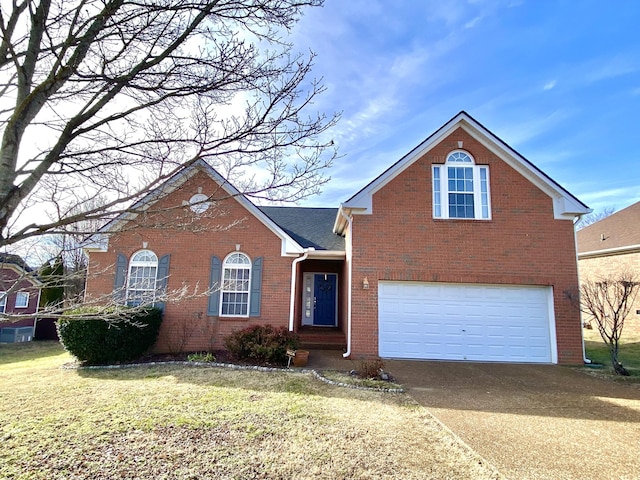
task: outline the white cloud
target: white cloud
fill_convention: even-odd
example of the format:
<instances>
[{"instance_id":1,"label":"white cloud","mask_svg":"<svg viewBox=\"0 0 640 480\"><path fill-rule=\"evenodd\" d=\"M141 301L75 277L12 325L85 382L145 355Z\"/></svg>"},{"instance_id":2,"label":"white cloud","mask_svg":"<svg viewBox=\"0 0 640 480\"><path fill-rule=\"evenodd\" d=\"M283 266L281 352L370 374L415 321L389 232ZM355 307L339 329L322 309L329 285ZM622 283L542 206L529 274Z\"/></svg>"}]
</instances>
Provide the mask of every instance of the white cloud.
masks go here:
<instances>
[{"instance_id":1,"label":"white cloud","mask_svg":"<svg viewBox=\"0 0 640 480\"><path fill-rule=\"evenodd\" d=\"M555 87L557 82L556 80L552 80L544 85L543 89L546 91L546 90L550 90L554 88Z\"/></svg>"}]
</instances>

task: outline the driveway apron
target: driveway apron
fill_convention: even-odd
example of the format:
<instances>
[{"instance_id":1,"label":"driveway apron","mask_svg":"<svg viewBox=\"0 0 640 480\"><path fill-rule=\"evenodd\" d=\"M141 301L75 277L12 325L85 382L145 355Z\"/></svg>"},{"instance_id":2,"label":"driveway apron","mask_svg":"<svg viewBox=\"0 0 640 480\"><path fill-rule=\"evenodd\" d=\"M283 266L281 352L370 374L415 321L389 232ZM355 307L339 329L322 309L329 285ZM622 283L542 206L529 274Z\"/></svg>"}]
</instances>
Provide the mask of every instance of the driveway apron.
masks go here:
<instances>
[{"instance_id":1,"label":"driveway apron","mask_svg":"<svg viewBox=\"0 0 640 480\"><path fill-rule=\"evenodd\" d=\"M640 479L640 389L638 385L623 384L594 377L567 367L547 365L521 365L466 363L386 360L387 368L406 389L413 398L509 479Z\"/></svg>"}]
</instances>

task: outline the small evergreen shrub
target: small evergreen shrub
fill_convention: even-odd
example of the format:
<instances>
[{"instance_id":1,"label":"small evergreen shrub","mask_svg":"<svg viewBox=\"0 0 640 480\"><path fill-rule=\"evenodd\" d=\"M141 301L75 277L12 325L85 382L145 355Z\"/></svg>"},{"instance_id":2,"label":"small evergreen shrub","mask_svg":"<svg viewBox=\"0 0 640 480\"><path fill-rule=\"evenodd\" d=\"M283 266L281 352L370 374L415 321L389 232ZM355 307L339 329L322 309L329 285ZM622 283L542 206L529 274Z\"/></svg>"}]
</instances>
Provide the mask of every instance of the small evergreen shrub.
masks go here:
<instances>
[{"instance_id":1,"label":"small evergreen shrub","mask_svg":"<svg viewBox=\"0 0 640 480\"><path fill-rule=\"evenodd\" d=\"M285 365L287 361L286 353L288 349L296 350L299 345L299 340L297 335L283 327L275 327L271 325L257 325L245 328L234 333L225 338L224 342L225 346L229 352L236 360L262 364L274 364Z\"/></svg>"},{"instance_id":2,"label":"small evergreen shrub","mask_svg":"<svg viewBox=\"0 0 640 480\"><path fill-rule=\"evenodd\" d=\"M65 349L81 361L90 364L102 364L134 360L144 354L156 342L162 319L162 313L160 309L151 307L147 308L121 311L116 314L114 309L108 310L93 308L82 308L72 311L57 322L59 338Z\"/></svg>"}]
</instances>

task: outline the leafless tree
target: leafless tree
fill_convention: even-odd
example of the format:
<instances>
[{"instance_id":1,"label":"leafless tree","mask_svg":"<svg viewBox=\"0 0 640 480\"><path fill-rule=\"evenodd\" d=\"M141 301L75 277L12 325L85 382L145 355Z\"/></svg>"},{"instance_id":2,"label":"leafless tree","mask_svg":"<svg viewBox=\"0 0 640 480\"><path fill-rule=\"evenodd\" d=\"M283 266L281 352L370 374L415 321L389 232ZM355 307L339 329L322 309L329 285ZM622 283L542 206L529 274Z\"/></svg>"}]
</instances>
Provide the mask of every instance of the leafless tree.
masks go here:
<instances>
[{"instance_id":1,"label":"leafless tree","mask_svg":"<svg viewBox=\"0 0 640 480\"><path fill-rule=\"evenodd\" d=\"M595 211L589 214L582 216L576 225L576 229L579 230L599 221L611 215L615 212L615 208L611 207L606 207L599 211Z\"/></svg>"},{"instance_id":2,"label":"leafless tree","mask_svg":"<svg viewBox=\"0 0 640 480\"><path fill-rule=\"evenodd\" d=\"M45 236L80 236L125 212L137 213L136 202L184 167L203 159L234 184L240 193L255 199L295 201L317 192L327 180L325 170L337 156L328 132L340 115L313 112L313 103L324 87L310 75L314 54L298 54L286 36L306 7L321 6L322 0L34 0L13 0L0 3L0 249L9 250L26 241L39 241ZM104 199L97 203L86 202L87 197Z\"/></svg>"},{"instance_id":3,"label":"leafless tree","mask_svg":"<svg viewBox=\"0 0 640 480\"><path fill-rule=\"evenodd\" d=\"M567 294L573 305L580 309L582 313L586 315L588 321L594 321L602 338L609 350L613 368L615 373L621 375L630 375L618 358L619 344L625 321L632 308L640 286L637 276L633 272L624 271L617 274L585 281L580 285L579 292L568 292Z\"/></svg>"},{"instance_id":4,"label":"leafless tree","mask_svg":"<svg viewBox=\"0 0 640 480\"><path fill-rule=\"evenodd\" d=\"M1 3L0 15L0 248L47 234L67 233L66 227L82 221L111 219L184 166L203 158L247 196L280 200L297 200L315 192L326 180L324 170L335 157L333 143L325 134L338 117L308 112L323 86L309 77L314 55L297 55L285 36L306 7L320 5L322 0L39 0L16 0ZM65 204L65 195L76 189L109 199L104 205L87 207L78 212L67 204L63 214L52 220L21 216L35 204L41 206L41 196L56 195L57 205Z\"/></svg>"}]
</instances>

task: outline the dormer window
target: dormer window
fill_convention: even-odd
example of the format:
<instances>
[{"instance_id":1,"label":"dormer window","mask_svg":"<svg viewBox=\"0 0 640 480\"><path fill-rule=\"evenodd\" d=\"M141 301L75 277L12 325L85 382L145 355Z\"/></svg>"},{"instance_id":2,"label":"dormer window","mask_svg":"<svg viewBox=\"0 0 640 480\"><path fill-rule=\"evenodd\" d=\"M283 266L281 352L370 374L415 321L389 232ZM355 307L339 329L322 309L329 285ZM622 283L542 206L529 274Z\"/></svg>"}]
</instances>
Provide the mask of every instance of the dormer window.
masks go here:
<instances>
[{"instance_id":1,"label":"dormer window","mask_svg":"<svg viewBox=\"0 0 640 480\"><path fill-rule=\"evenodd\" d=\"M469 153L457 149L449 154L444 165L433 165L433 218L450 219L483 219L487 220L491 218L490 205L489 176L489 167L484 165L476 165L474 160Z\"/></svg>"}]
</instances>

